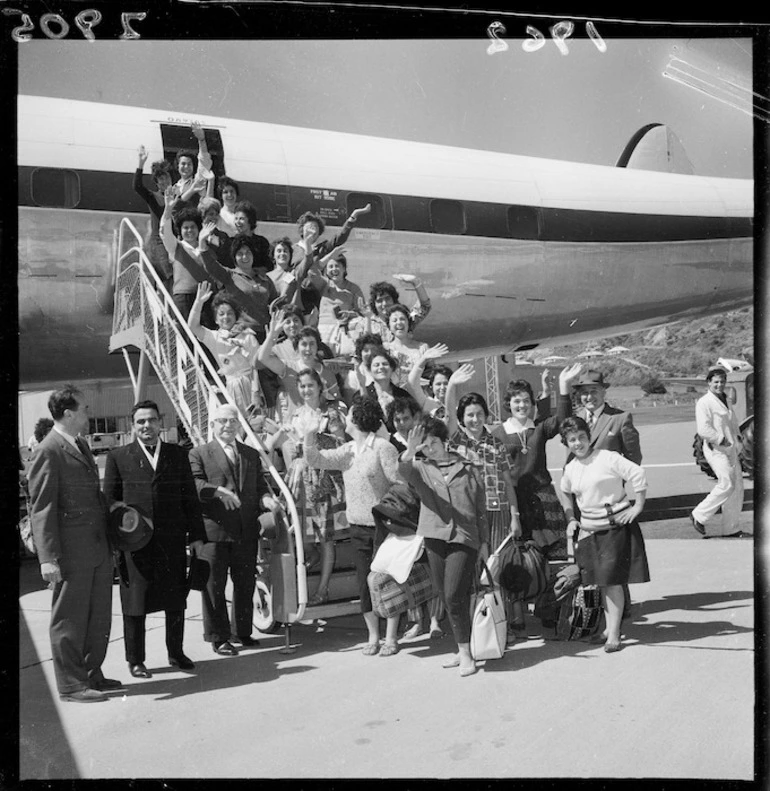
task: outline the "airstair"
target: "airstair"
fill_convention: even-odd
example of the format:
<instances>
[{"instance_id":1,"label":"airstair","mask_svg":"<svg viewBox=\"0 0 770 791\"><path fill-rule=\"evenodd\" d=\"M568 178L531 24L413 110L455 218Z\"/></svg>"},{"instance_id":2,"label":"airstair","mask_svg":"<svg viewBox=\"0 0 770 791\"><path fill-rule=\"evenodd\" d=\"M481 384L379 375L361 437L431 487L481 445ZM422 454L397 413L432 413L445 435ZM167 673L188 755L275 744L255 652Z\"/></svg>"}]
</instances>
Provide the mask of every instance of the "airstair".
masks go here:
<instances>
[{"instance_id":1,"label":"airstair","mask_svg":"<svg viewBox=\"0 0 770 791\"><path fill-rule=\"evenodd\" d=\"M206 352L187 325L144 251L143 239L130 220L123 218L119 231L113 324L109 352L123 354L134 391L135 401L143 398L151 366L173 405L180 421L194 446L210 441L209 416L216 406L225 403L237 408ZM275 528L260 540L255 599L254 626L262 632L272 631L280 624L286 625L286 649L289 645L289 625L298 622L359 612L354 575L349 572L334 573L330 586L330 603L318 606L308 606L307 579L302 526L297 503L271 459L260 436L256 434L244 415L239 411L243 441L257 450L268 473L273 496L280 505L274 516ZM136 370L129 349L140 351Z\"/></svg>"}]
</instances>

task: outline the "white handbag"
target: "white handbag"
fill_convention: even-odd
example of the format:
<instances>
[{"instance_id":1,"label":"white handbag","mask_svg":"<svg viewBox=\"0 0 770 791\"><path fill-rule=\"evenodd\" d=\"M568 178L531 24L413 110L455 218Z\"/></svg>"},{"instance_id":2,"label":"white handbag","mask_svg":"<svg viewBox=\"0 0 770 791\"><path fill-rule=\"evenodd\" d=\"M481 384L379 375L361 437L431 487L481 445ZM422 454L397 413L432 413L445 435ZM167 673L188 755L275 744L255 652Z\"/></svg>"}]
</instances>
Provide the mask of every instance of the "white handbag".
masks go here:
<instances>
[{"instance_id":1,"label":"white handbag","mask_svg":"<svg viewBox=\"0 0 770 791\"><path fill-rule=\"evenodd\" d=\"M497 586L477 589L472 599L470 649L472 657L476 660L499 659L504 655L506 640L507 622L501 589ZM484 569L488 579L492 579L491 573L484 563Z\"/></svg>"},{"instance_id":2,"label":"white handbag","mask_svg":"<svg viewBox=\"0 0 770 791\"><path fill-rule=\"evenodd\" d=\"M513 536L510 532L493 553L487 559L485 567L481 574L481 584L487 586L494 586L499 585L499 578L501 570L500 561L500 552L506 547L509 542L513 540Z\"/></svg>"}]
</instances>

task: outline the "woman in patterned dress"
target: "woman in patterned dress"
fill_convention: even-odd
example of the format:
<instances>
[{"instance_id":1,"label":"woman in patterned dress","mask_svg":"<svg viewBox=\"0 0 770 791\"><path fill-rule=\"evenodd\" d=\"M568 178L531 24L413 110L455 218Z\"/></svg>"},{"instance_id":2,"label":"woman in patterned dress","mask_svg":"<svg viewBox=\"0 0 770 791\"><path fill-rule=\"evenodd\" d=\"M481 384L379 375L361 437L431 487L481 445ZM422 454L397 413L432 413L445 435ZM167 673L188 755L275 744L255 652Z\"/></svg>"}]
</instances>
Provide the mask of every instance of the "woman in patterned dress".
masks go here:
<instances>
[{"instance_id":1,"label":"woman in patterned dress","mask_svg":"<svg viewBox=\"0 0 770 791\"><path fill-rule=\"evenodd\" d=\"M315 542L320 547L321 574L317 590L307 604L318 605L328 601L328 587L335 563L335 548L334 541L336 529L345 527L345 494L341 471L335 470L322 470L309 466L303 452L304 428L311 412L321 420L317 438L317 446L322 449L332 449L341 446L347 439L345 431L346 409L342 402L329 401L323 396L324 384L319 373L312 368L305 368L297 373L299 391L304 403L274 437L271 444L273 448L282 447L287 470L287 484L297 503L302 504L307 532L312 532Z\"/></svg>"}]
</instances>

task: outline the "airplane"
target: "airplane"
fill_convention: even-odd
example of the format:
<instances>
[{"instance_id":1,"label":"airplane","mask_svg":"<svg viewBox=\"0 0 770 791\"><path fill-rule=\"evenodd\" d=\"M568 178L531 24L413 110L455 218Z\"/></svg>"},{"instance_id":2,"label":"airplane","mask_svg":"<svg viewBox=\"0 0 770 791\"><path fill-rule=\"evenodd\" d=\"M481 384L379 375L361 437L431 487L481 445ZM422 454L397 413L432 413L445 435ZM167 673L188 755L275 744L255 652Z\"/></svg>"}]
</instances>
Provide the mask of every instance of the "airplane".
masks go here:
<instances>
[{"instance_id":1,"label":"airplane","mask_svg":"<svg viewBox=\"0 0 770 791\"><path fill-rule=\"evenodd\" d=\"M663 124L651 124L637 131L613 167L286 126L49 97L18 96L18 262L20 353L20 389L42 389L54 382L126 378L123 358L107 353L111 328L118 225L127 216L144 232L149 226L147 208L130 187L140 143L149 150L150 160L173 157L179 148L198 148L190 127L193 121L203 126L215 173L232 176L260 212L257 232L269 238L297 237L296 220L305 210L319 213L333 232L353 209L370 203L373 211L361 218L346 245L350 279L363 287L405 271L418 275L425 284L434 308L414 334L421 342L449 344L449 360L474 359L562 343L586 341L749 305L753 298L753 181L695 176L674 133ZM396 283L407 304L411 294Z\"/></svg>"}]
</instances>

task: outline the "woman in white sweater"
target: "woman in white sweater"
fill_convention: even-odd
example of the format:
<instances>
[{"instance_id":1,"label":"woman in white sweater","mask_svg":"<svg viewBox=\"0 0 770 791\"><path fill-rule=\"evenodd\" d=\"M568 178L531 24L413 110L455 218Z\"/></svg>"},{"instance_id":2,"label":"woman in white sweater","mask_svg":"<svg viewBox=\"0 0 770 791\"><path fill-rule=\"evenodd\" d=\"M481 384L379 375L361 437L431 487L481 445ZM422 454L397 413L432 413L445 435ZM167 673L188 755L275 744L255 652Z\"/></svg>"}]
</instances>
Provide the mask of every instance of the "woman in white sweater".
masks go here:
<instances>
[{"instance_id":1,"label":"woman in white sweater","mask_svg":"<svg viewBox=\"0 0 770 791\"><path fill-rule=\"evenodd\" d=\"M621 650L620 632L624 601L623 584L650 581L649 570L643 537L637 519L644 507L647 483L643 468L613 451L591 448L589 427L582 418L570 417L562 422L560 429L562 440L574 457L566 466L561 481L562 500L570 531L579 528L575 559L581 570L581 582L587 585L594 584L601 588L606 620L605 651L609 653ZM624 481L629 481L637 497L633 504L628 500ZM574 493L581 515L580 521L575 520L571 498Z\"/></svg>"},{"instance_id":2,"label":"woman in white sweater","mask_svg":"<svg viewBox=\"0 0 770 791\"><path fill-rule=\"evenodd\" d=\"M384 646L379 645L379 618L373 611L367 579L374 551L375 522L372 511L394 483L401 480L398 471L398 454L391 442L376 435L382 421L382 413L377 401L368 398L355 401L347 418L346 431L353 439L336 449L319 449L317 443L320 420L316 415L310 415L304 427L305 438L304 445L308 466L329 470L341 470L345 489L346 514L350 530L361 603L361 609L368 631L368 641L362 652L370 656L379 653L384 657L398 653L397 634L399 615L388 618Z\"/></svg>"}]
</instances>

